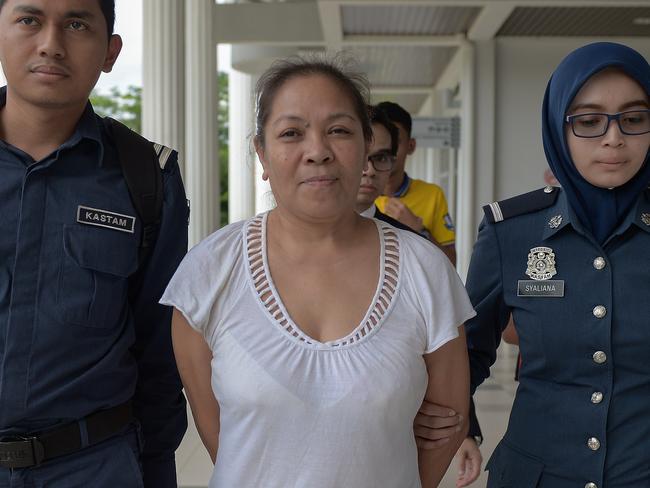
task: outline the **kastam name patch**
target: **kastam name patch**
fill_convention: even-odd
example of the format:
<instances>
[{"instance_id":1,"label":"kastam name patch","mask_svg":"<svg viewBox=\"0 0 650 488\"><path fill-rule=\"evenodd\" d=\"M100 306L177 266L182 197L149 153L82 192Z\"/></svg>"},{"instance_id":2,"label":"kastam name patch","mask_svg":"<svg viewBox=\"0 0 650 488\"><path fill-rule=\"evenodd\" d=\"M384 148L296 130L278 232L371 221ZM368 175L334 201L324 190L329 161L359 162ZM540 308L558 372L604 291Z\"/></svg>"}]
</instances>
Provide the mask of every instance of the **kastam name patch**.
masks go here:
<instances>
[{"instance_id":1,"label":"kastam name patch","mask_svg":"<svg viewBox=\"0 0 650 488\"><path fill-rule=\"evenodd\" d=\"M135 217L99 209L79 205L77 213L77 222L88 225L92 225L130 233L134 233L135 225Z\"/></svg>"}]
</instances>

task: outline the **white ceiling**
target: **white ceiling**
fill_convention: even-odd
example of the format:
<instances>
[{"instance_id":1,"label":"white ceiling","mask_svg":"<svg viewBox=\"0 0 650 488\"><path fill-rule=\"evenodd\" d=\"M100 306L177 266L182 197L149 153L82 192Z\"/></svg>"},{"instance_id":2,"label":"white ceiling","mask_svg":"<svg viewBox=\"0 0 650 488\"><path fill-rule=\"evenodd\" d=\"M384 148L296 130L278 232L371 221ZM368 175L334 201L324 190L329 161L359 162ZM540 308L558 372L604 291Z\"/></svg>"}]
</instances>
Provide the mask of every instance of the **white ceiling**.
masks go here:
<instances>
[{"instance_id":1,"label":"white ceiling","mask_svg":"<svg viewBox=\"0 0 650 488\"><path fill-rule=\"evenodd\" d=\"M217 42L251 46L323 50L334 51L345 49L357 57L376 91L384 98L391 98L413 110L420 106L448 67L458 47L467 41L487 40L503 36L523 36L562 37L569 36L612 37L639 36L650 38L650 0L335 0L258 0L216 5L215 12Z\"/></svg>"}]
</instances>

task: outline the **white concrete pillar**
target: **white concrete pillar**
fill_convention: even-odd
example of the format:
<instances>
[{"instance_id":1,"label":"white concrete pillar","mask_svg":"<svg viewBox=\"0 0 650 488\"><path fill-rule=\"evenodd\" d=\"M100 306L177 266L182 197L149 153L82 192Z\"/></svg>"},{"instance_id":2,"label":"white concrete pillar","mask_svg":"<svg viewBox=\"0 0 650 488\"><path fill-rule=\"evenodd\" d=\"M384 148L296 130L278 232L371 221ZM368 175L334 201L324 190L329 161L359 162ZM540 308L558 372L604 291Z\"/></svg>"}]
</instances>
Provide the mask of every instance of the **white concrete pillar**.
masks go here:
<instances>
[{"instance_id":1,"label":"white concrete pillar","mask_svg":"<svg viewBox=\"0 0 650 488\"><path fill-rule=\"evenodd\" d=\"M475 171L474 133L475 115L475 88L476 84L475 55L475 49L473 43L467 42L460 47L461 63L461 78L460 82L461 100L461 134L460 147L458 152L457 201L456 231L457 269L462 278L466 277L476 233L475 213L474 208L476 200L474 191Z\"/></svg>"},{"instance_id":2,"label":"white concrete pillar","mask_svg":"<svg viewBox=\"0 0 650 488\"><path fill-rule=\"evenodd\" d=\"M185 0L143 0L143 84L142 107L142 134L151 140L171 147L179 151L182 171L185 152L184 142L185 118L185 61L184 35L185 27Z\"/></svg>"},{"instance_id":3,"label":"white concrete pillar","mask_svg":"<svg viewBox=\"0 0 650 488\"><path fill-rule=\"evenodd\" d=\"M214 32L213 14L214 2L206 0L186 0L185 56L187 61L185 73L186 101L186 120L185 131L186 137L185 180L186 190L191 203L191 210L189 234L189 245L193 246L219 227L219 215L220 197L217 125L218 98L217 93L217 50Z\"/></svg>"},{"instance_id":4,"label":"white concrete pillar","mask_svg":"<svg viewBox=\"0 0 650 488\"><path fill-rule=\"evenodd\" d=\"M230 223L249 218L255 214L255 167L257 163L252 144L252 138L254 134L254 109L252 76L238 71L232 70L229 76L229 158L228 181L228 219Z\"/></svg>"}]
</instances>

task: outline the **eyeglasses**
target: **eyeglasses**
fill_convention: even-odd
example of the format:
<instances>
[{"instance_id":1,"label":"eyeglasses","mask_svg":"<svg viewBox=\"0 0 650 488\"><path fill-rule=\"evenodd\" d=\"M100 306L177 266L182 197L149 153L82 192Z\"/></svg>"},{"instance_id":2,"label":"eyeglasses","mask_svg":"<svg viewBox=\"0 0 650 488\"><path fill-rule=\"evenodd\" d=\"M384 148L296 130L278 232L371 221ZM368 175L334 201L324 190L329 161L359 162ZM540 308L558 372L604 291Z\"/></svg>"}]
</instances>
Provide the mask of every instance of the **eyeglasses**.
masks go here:
<instances>
[{"instance_id":1,"label":"eyeglasses","mask_svg":"<svg viewBox=\"0 0 650 488\"><path fill-rule=\"evenodd\" d=\"M380 152L368 156L368 160L372 165L375 170L379 172L390 171L393 167L396 161L396 157L390 153L384 152Z\"/></svg>"},{"instance_id":2,"label":"eyeglasses","mask_svg":"<svg viewBox=\"0 0 650 488\"><path fill-rule=\"evenodd\" d=\"M591 113L572 115L566 116L565 122L571 124L572 131L575 136L583 138L591 138L600 137L608 132L610 121L616 120L619 128L622 133L628 135L640 135L650 132L650 110L636 110L634 111L627 111L614 114L598 113Z\"/></svg>"}]
</instances>

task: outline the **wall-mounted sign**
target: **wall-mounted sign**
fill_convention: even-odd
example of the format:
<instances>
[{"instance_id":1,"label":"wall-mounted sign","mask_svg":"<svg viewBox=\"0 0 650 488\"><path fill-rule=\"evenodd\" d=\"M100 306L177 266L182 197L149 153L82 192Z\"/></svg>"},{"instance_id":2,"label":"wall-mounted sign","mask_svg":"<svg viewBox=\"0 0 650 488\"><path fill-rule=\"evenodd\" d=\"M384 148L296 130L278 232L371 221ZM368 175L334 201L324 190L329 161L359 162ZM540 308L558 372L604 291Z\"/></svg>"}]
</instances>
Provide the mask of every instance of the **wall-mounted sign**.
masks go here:
<instances>
[{"instance_id":1,"label":"wall-mounted sign","mask_svg":"<svg viewBox=\"0 0 650 488\"><path fill-rule=\"evenodd\" d=\"M440 148L456 148L460 147L460 117L417 117L413 118L412 137L416 139L419 147Z\"/></svg>"}]
</instances>

